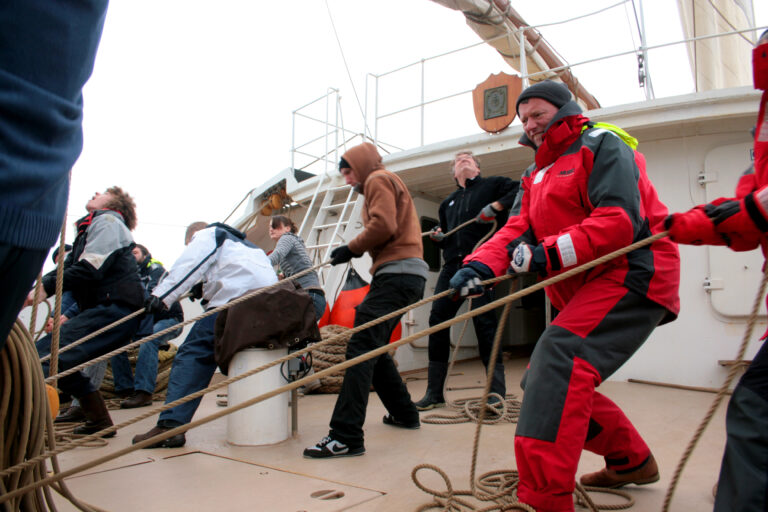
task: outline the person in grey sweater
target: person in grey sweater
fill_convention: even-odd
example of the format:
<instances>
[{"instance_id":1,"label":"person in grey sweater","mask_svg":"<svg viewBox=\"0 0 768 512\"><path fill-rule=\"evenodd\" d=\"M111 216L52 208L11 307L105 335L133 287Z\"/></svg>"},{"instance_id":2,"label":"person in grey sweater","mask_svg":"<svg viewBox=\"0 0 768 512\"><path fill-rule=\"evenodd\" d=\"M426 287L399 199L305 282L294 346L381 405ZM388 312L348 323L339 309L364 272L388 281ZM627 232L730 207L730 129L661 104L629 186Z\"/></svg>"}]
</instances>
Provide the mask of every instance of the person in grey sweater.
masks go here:
<instances>
[{"instance_id":1,"label":"person in grey sweater","mask_svg":"<svg viewBox=\"0 0 768 512\"><path fill-rule=\"evenodd\" d=\"M297 229L292 220L285 216L277 215L271 217L269 231L270 238L277 242L274 250L268 255L272 265L278 266L284 277L290 277L311 267L312 263L306 250L304 242L296 233ZM325 311L326 303L324 292L320 285L317 273L313 271L297 279L297 283L311 295L313 302L318 322Z\"/></svg>"}]
</instances>

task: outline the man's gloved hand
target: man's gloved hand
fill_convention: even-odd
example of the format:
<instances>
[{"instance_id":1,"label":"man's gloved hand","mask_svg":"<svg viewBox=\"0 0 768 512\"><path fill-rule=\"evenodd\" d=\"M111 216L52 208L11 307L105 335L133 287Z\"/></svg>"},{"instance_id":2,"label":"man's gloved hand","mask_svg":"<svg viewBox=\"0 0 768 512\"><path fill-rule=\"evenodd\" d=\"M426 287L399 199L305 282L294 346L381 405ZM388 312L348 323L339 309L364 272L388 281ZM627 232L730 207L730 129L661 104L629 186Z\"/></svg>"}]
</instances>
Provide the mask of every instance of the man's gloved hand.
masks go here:
<instances>
[{"instance_id":1,"label":"man's gloved hand","mask_svg":"<svg viewBox=\"0 0 768 512\"><path fill-rule=\"evenodd\" d=\"M667 216L664 223L666 231L668 230L670 239L677 243L693 245L725 245L724 239L716 232L713 220L709 217L705 211L705 207L712 207L711 203L710 205L700 205L684 213L675 213Z\"/></svg>"},{"instance_id":2,"label":"man's gloved hand","mask_svg":"<svg viewBox=\"0 0 768 512\"><path fill-rule=\"evenodd\" d=\"M433 241L438 243L443 241L446 237L445 232L444 234L439 226L435 226L430 232L429 234L429 238Z\"/></svg>"},{"instance_id":3,"label":"man's gloved hand","mask_svg":"<svg viewBox=\"0 0 768 512\"><path fill-rule=\"evenodd\" d=\"M456 291L456 296L463 298L468 298L483 296L485 289L481 282L481 276L474 268L465 266L458 270L449 281L449 286Z\"/></svg>"},{"instance_id":4,"label":"man's gloved hand","mask_svg":"<svg viewBox=\"0 0 768 512\"><path fill-rule=\"evenodd\" d=\"M203 294L203 283L199 282L190 289L190 301L194 302L195 300L200 299L202 298Z\"/></svg>"},{"instance_id":5,"label":"man's gloved hand","mask_svg":"<svg viewBox=\"0 0 768 512\"><path fill-rule=\"evenodd\" d=\"M151 295L145 300L144 307L147 314L154 314L163 312L167 309L165 305L159 297Z\"/></svg>"},{"instance_id":6,"label":"man's gloved hand","mask_svg":"<svg viewBox=\"0 0 768 512\"><path fill-rule=\"evenodd\" d=\"M477 223L492 223L495 219L496 215L501 211L495 209L491 204L487 204L480 212L475 219Z\"/></svg>"},{"instance_id":7,"label":"man's gloved hand","mask_svg":"<svg viewBox=\"0 0 768 512\"><path fill-rule=\"evenodd\" d=\"M347 245L343 245L336 248L332 251L330 255L331 259L331 264L336 265L350 261L353 257L354 258L362 256L353 252L349 249Z\"/></svg>"},{"instance_id":8,"label":"man's gloved hand","mask_svg":"<svg viewBox=\"0 0 768 512\"><path fill-rule=\"evenodd\" d=\"M546 271L547 265L546 254L542 245L531 246L523 241L513 251L510 263L510 271L515 273L536 272L541 272Z\"/></svg>"}]
</instances>

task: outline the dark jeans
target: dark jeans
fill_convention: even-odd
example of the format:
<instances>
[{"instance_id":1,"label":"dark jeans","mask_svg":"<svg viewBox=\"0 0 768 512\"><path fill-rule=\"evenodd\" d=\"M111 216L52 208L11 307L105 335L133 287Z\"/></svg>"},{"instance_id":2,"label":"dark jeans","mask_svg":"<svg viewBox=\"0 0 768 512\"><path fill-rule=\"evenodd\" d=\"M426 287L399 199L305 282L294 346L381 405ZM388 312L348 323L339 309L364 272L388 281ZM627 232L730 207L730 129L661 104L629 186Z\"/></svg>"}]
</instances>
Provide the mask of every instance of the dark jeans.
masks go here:
<instances>
[{"instance_id":1,"label":"dark jeans","mask_svg":"<svg viewBox=\"0 0 768 512\"><path fill-rule=\"evenodd\" d=\"M390 355L386 353L377 357L347 368L330 423L330 436L352 447L362 446L364 442L363 428L370 391L372 385L388 412L394 417L407 423L417 421L419 416L406 387ZM354 325L356 327L414 303L422 298L426 279L419 276L408 274L375 274L368 293L356 309ZM345 355L348 360L387 344L393 331L402 315L353 335L349 341Z\"/></svg>"},{"instance_id":2,"label":"dark jeans","mask_svg":"<svg viewBox=\"0 0 768 512\"><path fill-rule=\"evenodd\" d=\"M487 367L497 326L496 312L493 310L472 318L478 342L478 348L482 362ZM430 327L454 318L463 303L464 299L455 300L449 296L436 300L432 305L429 320ZM450 327L429 335L428 350L429 361L438 362L448 362L450 351ZM450 288L449 283L450 279L461 267L461 260L455 260L445 264L439 275L434 294L440 293ZM494 292L491 288L483 296L472 299L472 310L494 301ZM502 363L502 355L500 349L496 363Z\"/></svg>"},{"instance_id":3,"label":"dark jeans","mask_svg":"<svg viewBox=\"0 0 768 512\"><path fill-rule=\"evenodd\" d=\"M48 251L40 250L25 249L0 243L0 288L3 294L3 305L0 309L0 351L4 346L9 334L27 296L33 287L35 278L40 271ZM43 310L41 314L45 314Z\"/></svg>"},{"instance_id":4,"label":"dark jeans","mask_svg":"<svg viewBox=\"0 0 768 512\"><path fill-rule=\"evenodd\" d=\"M139 316L125 322L74 348L59 355L58 370L61 372L95 358L129 343L137 330L142 317ZM132 308L119 304L97 305L85 310L61 325L60 338L60 347L65 347L77 340L134 312ZM96 389L91 383L89 378L80 371L58 380L58 385L61 390L78 399ZM36 345L40 358L50 353L51 335L49 334L39 340ZM48 377L50 359L42 363L44 377Z\"/></svg>"},{"instance_id":5,"label":"dark jeans","mask_svg":"<svg viewBox=\"0 0 768 512\"><path fill-rule=\"evenodd\" d=\"M323 315L325 311L326 305L326 299L323 291L315 289L308 289L307 291L312 299L317 321L319 322Z\"/></svg>"},{"instance_id":6,"label":"dark jeans","mask_svg":"<svg viewBox=\"0 0 768 512\"><path fill-rule=\"evenodd\" d=\"M216 368L216 363L214 355L214 329L217 313L199 320L195 322L175 356L170 374L166 399L167 404L198 391L208 386ZM168 427L176 427L190 422L202 399L201 397L160 413L157 426Z\"/></svg>"}]
</instances>

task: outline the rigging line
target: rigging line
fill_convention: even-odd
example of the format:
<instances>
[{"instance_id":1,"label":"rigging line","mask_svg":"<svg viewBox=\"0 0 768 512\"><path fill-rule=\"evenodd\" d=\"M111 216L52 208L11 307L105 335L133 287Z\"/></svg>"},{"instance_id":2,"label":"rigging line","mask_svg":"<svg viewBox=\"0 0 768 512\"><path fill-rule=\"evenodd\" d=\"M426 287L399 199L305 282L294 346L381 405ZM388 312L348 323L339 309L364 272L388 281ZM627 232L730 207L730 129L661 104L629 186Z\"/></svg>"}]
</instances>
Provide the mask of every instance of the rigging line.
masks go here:
<instances>
[{"instance_id":1,"label":"rigging line","mask_svg":"<svg viewBox=\"0 0 768 512\"><path fill-rule=\"evenodd\" d=\"M633 13L635 20L636 25L639 36L641 39L641 43L644 36L641 30L639 19L637 12L637 8L635 2L635 0L631 0Z\"/></svg>"},{"instance_id":2,"label":"rigging line","mask_svg":"<svg viewBox=\"0 0 768 512\"><path fill-rule=\"evenodd\" d=\"M632 42L632 46L633 48L637 48L638 46L634 38L634 32L632 29L632 21L631 21L629 13L627 4L624 5L625 9L624 9L627 20L628 26L629 24L629 31ZM632 2L633 10L634 12L634 0Z\"/></svg>"},{"instance_id":3,"label":"rigging line","mask_svg":"<svg viewBox=\"0 0 768 512\"><path fill-rule=\"evenodd\" d=\"M337 42L346 71L357 103L365 124L365 128L366 132L369 132L366 119L366 116L359 98L359 96L350 72L343 48L338 35L328 1L329 0L325 0L325 3L335 38Z\"/></svg>"},{"instance_id":4,"label":"rigging line","mask_svg":"<svg viewBox=\"0 0 768 512\"><path fill-rule=\"evenodd\" d=\"M549 23L528 26L526 27L521 27L521 29L537 29L543 27L548 27L561 24L567 23L591 16L596 15L624 4L628 3L631 0L621 0L621 1L611 5L595 11L567 19Z\"/></svg>"}]
</instances>

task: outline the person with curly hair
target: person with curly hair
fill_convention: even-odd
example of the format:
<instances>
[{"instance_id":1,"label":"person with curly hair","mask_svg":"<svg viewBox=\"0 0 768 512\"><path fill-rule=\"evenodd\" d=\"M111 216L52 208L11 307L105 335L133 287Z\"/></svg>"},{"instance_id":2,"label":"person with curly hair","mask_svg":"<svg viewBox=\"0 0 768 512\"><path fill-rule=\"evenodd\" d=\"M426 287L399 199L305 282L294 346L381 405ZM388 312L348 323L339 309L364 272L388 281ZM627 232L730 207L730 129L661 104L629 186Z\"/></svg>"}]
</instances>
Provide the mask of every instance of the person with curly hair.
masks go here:
<instances>
[{"instance_id":1,"label":"person with curly hair","mask_svg":"<svg viewBox=\"0 0 768 512\"><path fill-rule=\"evenodd\" d=\"M138 275L136 261L132 253L135 244L131 232L136 224L135 204L132 198L119 187L111 187L103 193L96 193L86 204L87 215L76 222L77 234L71 251L64 260L63 289L71 292L81 312L60 326L60 344L62 348L132 313L144 305L145 292ZM113 425L102 396L81 370L58 380L58 386L64 392L78 399L85 415L85 424L75 428L75 434L91 434ZM62 352L58 359L59 371L64 371L129 343L139 328L142 317L137 316L87 341L74 350ZM43 286L38 294L34 289L27 297L25 305L32 305L55 293L56 283L56 269L43 277ZM51 338L50 333L35 343L40 357L50 354ZM46 360L42 363L44 374L48 376L50 363Z\"/></svg>"}]
</instances>

